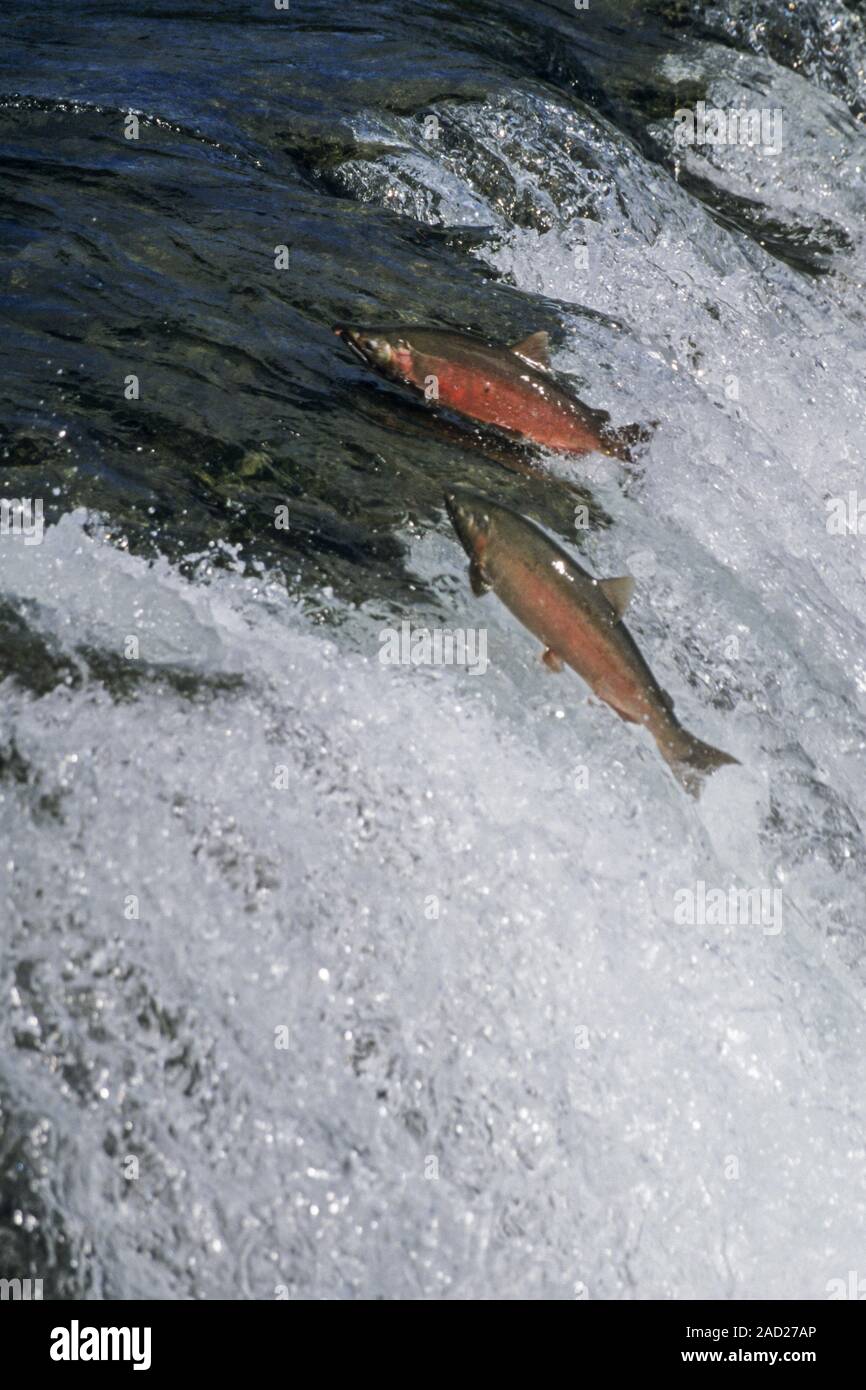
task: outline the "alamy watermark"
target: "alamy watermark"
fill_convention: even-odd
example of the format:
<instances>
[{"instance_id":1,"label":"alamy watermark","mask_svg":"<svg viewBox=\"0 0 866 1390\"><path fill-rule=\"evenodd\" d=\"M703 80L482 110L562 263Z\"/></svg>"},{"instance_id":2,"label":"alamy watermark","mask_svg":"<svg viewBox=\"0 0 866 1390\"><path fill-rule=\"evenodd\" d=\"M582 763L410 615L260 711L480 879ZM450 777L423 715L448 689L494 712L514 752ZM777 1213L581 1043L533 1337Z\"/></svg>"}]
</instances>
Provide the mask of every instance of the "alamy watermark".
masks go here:
<instances>
[{"instance_id":1,"label":"alamy watermark","mask_svg":"<svg viewBox=\"0 0 866 1390\"><path fill-rule=\"evenodd\" d=\"M43 1281L39 1279L12 1279L0 1278L0 1301L39 1301L43 1299Z\"/></svg>"},{"instance_id":2,"label":"alamy watermark","mask_svg":"<svg viewBox=\"0 0 866 1390\"><path fill-rule=\"evenodd\" d=\"M765 935L777 935L782 930L782 890L769 888L739 889L733 887L729 889L709 888L703 880L698 880L693 887L680 889L675 892L674 922L678 925L759 926Z\"/></svg>"},{"instance_id":3,"label":"alamy watermark","mask_svg":"<svg viewBox=\"0 0 866 1390\"><path fill-rule=\"evenodd\" d=\"M783 133L783 111L779 108L742 109L738 108L723 109L709 106L703 101L698 101L694 108L678 108L674 114L674 140L677 145L717 146L734 145L753 147L762 146L769 154L781 153Z\"/></svg>"},{"instance_id":4,"label":"alamy watermark","mask_svg":"<svg viewBox=\"0 0 866 1390\"><path fill-rule=\"evenodd\" d=\"M860 1277L856 1270L848 1270L847 1280L840 1277L828 1279L825 1288L829 1301L849 1300L854 1301L866 1301L866 1277Z\"/></svg>"},{"instance_id":5,"label":"alamy watermark","mask_svg":"<svg viewBox=\"0 0 866 1390\"><path fill-rule=\"evenodd\" d=\"M825 505L827 510L826 529L829 535L866 535L866 497L861 499L855 490L850 490L846 497L834 496L826 498Z\"/></svg>"},{"instance_id":6,"label":"alamy watermark","mask_svg":"<svg viewBox=\"0 0 866 1390\"><path fill-rule=\"evenodd\" d=\"M43 503L41 498L4 499L0 499L0 537L22 537L25 545L36 545L41 544L44 532Z\"/></svg>"},{"instance_id":7,"label":"alamy watermark","mask_svg":"<svg viewBox=\"0 0 866 1390\"><path fill-rule=\"evenodd\" d=\"M69 1326L59 1325L52 1329L49 1356L54 1361L94 1361L131 1362L133 1371L150 1369L151 1362L152 1328L136 1326L81 1326L77 1319L72 1319Z\"/></svg>"},{"instance_id":8,"label":"alamy watermark","mask_svg":"<svg viewBox=\"0 0 866 1390\"><path fill-rule=\"evenodd\" d=\"M405 619L399 628L386 628L380 634L379 662L383 665L396 665L465 666L470 674L484 675L488 666L486 629L468 629L414 628Z\"/></svg>"}]
</instances>

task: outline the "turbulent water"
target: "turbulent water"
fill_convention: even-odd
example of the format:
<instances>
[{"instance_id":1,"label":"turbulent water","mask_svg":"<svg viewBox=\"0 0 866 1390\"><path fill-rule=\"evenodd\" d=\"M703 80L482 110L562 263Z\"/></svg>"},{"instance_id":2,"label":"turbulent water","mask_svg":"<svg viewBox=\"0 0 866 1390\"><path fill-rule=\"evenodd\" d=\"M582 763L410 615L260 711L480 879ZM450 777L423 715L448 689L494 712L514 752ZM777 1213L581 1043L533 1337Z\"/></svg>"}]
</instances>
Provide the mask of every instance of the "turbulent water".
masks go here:
<instances>
[{"instance_id":1,"label":"turbulent water","mask_svg":"<svg viewBox=\"0 0 866 1390\"><path fill-rule=\"evenodd\" d=\"M856 523L866 409L864 28L854 3L643 4L379 3L71 3L47 11L6 0L0 48L0 463L3 498L42 499L42 543L0 535L0 989L0 1277L39 1277L52 1298L818 1298L866 1264L866 842L866 518ZM536 643L495 600L473 598L441 493L458 480L511 504L574 547L592 573L638 577L628 623L688 729L737 756L694 803L675 784L648 735L620 722L571 675L544 672ZM526 453L464 427L367 373L330 331L345 320L441 324L507 342L547 328L557 370L616 422L656 426L636 465ZM381 632L407 619L416 627L484 628L489 670L381 664ZM674 112L696 105L781 111L782 147L677 144ZM684 922L678 905L700 886L766 893L773 919ZM837 497L849 507L847 534L830 524Z\"/></svg>"}]
</instances>

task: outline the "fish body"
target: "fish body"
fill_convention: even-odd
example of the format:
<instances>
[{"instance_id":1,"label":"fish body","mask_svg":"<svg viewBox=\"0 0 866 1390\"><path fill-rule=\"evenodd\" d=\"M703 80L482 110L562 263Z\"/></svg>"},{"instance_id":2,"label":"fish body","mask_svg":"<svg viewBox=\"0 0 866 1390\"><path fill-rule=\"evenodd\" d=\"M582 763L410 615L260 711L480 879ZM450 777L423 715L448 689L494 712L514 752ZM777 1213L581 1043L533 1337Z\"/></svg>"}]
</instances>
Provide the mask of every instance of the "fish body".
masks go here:
<instances>
[{"instance_id":1,"label":"fish body","mask_svg":"<svg viewBox=\"0 0 866 1390\"><path fill-rule=\"evenodd\" d=\"M517 619L543 643L545 663L555 671L568 664L624 721L645 725L680 783L693 795L698 794L703 776L721 765L737 763L736 759L694 737L678 722L670 696L661 688L621 618L634 586L629 577L601 581L591 576L569 554L526 518L461 487L446 492L446 508L470 561L470 578L476 595L491 588Z\"/></svg>"},{"instance_id":2,"label":"fish body","mask_svg":"<svg viewBox=\"0 0 866 1390\"><path fill-rule=\"evenodd\" d=\"M594 451L629 460L629 445L642 436L638 427L611 429L607 412L590 408L559 384L549 368L547 333L536 333L511 347L490 345L480 338L447 330L407 327L359 328L338 324L334 329L371 367L389 378L414 387L431 399L465 416L556 451L580 454Z\"/></svg>"}]
</instances>

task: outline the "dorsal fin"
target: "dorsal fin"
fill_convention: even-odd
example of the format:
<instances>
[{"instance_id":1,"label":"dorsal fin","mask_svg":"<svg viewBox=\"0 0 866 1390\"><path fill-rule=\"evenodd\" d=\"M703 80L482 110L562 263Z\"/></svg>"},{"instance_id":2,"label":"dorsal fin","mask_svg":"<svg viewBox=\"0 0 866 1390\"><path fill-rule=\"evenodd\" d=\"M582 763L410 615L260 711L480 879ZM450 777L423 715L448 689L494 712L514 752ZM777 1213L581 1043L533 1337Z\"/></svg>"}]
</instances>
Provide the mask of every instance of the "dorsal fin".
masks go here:
<instances>
[{"instance_id":1,"label":"dorsal fin","mask_svg":"<svg viewBox=\"0 0 866 1390\"><path fill-rule=\"evenodd\" d=\"M533 364L545 370L550 370L549 345L549 334L545 331L536 331L510 347L512 352Z\"/></svg>"},{"instance_id":2,"label":"dorsal fin","mask_svg":"<svg viewBox=\"0 0 866 1390\"><path fill-rule=\"evenodd\" d=\"M631 575L598 580L599 587L615 612L616 621L620 620L625 612L635 587L635 582Z\"/></svg>"}]
</instances>

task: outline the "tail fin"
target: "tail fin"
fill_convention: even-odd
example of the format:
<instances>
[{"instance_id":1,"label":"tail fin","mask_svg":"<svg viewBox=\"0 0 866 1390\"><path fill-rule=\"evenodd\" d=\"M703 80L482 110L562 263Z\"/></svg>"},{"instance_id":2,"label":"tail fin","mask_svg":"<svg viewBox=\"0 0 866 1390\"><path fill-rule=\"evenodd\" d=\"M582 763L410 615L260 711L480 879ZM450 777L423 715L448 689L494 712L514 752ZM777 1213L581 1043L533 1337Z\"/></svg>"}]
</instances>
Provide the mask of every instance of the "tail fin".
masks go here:
<instances>
[{"instance_id":1,"label":"tail fin","mask_svg":"<svg viewBox=\"0 0 866 1390\"><path fill-rule=\"evenodd\" d=\"M616 428L606 427L601 432L605 453L628 463L633 461L633 449L649 441L658 422L654 421L644 425L634 424Z\"/></svg>"},{"instance_id":2,"label":"tail fin","mask_svg":"<svg viewBox=\"0 0 866 1390\"><path fill-rule=\"evenodd\" d=\"M682 730L680 738L666 750L662 749L674 775L686 791L695 798L699 797L703 784L704 778L720 767L728 765L740 765L738 759Z\"/></svg>"}]
</instances>

